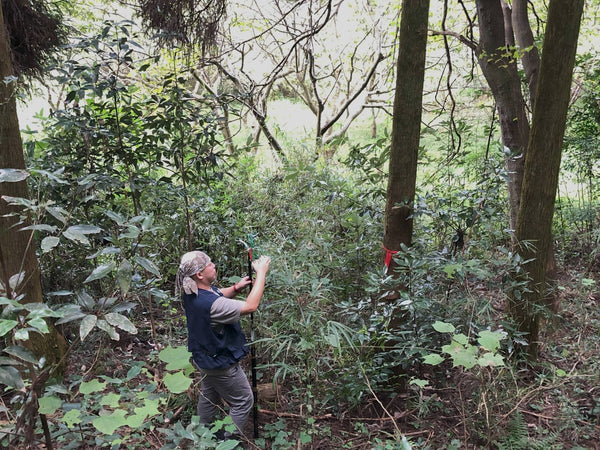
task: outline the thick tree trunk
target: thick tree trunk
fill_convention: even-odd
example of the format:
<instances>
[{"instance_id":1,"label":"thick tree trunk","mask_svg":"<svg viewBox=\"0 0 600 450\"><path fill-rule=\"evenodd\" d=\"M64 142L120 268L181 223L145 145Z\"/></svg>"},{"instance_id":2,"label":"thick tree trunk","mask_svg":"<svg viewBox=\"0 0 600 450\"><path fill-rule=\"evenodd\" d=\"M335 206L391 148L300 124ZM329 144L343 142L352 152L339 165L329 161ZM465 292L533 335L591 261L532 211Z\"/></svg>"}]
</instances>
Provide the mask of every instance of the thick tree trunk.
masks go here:
<instances>
[{"instance_id":1,"label":"thick tree trunk","mask_svg":"<svg viewBox=\"0 0 600 450\"><path fill-rule=\"evenodd\" d=\"M540 319L544 308L549 306L546 285L546 267L548 251L551 244L551 230L566 119L580 24L584 0L550 0L546 31L536 94L531 134L526 157L522 193L516 233L520 246L520 253L524 260L531 260L525 267L530 280L530 292L524 292L520 300L513 299L511 303L513 316L517 322L519 330L528 334L528 352L531 358L536 358L539 350Z\"/></svg>"},{"instance_id":2,"label":"thick tree trunk","mask_svg":"<svg viewBox=\"0 0 600 450\"><path fill-rule=\"evenodd\" d=\"M384 247L388 252L399 251L402 244L410 247L413 233L413 205L416 188L417 162L420 138L421 120L429 6L429 0L403 0L402 7L399 47L397 65L389 170L384 225ZM388 267L388 273L393 273L394 265L392 260Z\"/></svg>"},{"instance_id":3,"label":"thick tree trunk","mask_svg":"<svg viewBox=\"0 0 600 450\"><path fill-rule=\"evenodd\" d=\"M19 208L11 206L5 201L4 196L28 198L28 188L25 180L17 182L0 182L0 276L2 283L8 291L7 295L14 298L23 293L22 303L42 302L41 280L32 231L19 231L26 223L20 223L20 216L23 212ZM0 1L0 168L25 169L25 164L16 106L15 89L16 81L7 82L13 74L9 46L9 39L4 23L2 8ZM59 337L53 328L50 337L31 332L28 344L37 356L45 356L49 363L60 360ZM13 292L10 288L9 279L18 273L23 273L23 279Z\"/></svg>"},{"instance_id":4,"label":"thick tree trunk","mask_svg":"<svg viewBox=\"0 0 600 450\"><path fill-rule=\"evenodd\" d=\"M516 61L512 58L510 50L507 46L507 29L500 0L476 0L479 19L480 41L476 51L480 66L495 99L499 120L503 146L510 152L506 156L505 162L508 174L509 224L513 231L516 227L524 167L524 160L526 148L529 137L529 124L519 78Z\"/></svg>"}]
</instances>

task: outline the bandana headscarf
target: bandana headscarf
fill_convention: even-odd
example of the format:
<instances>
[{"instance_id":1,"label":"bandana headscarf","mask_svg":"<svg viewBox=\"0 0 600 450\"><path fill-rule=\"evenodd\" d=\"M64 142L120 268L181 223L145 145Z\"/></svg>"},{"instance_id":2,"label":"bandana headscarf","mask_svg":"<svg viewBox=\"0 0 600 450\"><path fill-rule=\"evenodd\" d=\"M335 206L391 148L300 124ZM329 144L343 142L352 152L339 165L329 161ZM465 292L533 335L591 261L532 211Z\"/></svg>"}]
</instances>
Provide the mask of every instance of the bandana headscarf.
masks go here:
<instances>
[{"instance_id":1,"label":"bandana headscarf","mask_svg":"<svg viewBox=\"0 0 600 450\"><path fill-rule=\"evenodd\" d=\"M209 257L204 252L198 251L193 251L187 253L182 256L176 279L176 288L179 290L183 290L187 294L197 294L198 290L196 281L191 277L205 269L211 261Z\"/></svg>"}]
</instances>

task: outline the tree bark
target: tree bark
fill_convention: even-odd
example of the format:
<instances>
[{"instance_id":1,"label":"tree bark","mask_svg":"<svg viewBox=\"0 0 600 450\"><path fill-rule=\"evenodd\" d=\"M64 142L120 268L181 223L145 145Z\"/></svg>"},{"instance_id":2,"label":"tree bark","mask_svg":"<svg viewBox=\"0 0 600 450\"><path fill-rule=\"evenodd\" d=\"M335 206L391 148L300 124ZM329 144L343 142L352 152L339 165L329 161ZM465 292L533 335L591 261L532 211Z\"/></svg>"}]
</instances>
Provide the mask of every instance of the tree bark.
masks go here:
<instances>
[{"instance_id":1,"label":"tree bark","mask_svg":"<svg viewBox=\"0 0 600 450\"><path fill-rule=\"evenodd\" d=\"M529 278L529 291L523 293L521 300L512 299L511 312L517 322L519 330L528 334L528 354L533 359L537 358L539 347L540 322L544 308L550 306L546 284L546 266L548 253L551 243L551 231L568 105L581 18L584 0L550 0L547 22L533 116L531 133L526 156L522 193L516 233L520 246L520 254L526 262L525 268Z\"/></svg>"},{"instance_id":2,"label":"tree bark","mask_svg":"<svg viewBox=\"0 0 600 450\"><path fill-rule=\"evenodd\" d=\"M527 0L513 0L512 11L511 17L516 43L519 47L521 54L521 59L529 88L530 106L532 110L537 86L537 81L540 62L539 53L535 43L533 34L528 17L527 8Z\"/></svg>"},{"instance_id":3,"label":"tree bark","mask_svg":"<svg viewBox=\"0 0 600 450\"><path fill-rule=\"evenodd\" d=\"M0 182L0 276L8 297L15 298L22 294L22 303L42 302L41 279L32 231L19 231L22 227L28 225L28 220L21 222L22 209L8 204L4 197L29 198L27 183L23 180L18 182ZM9 81L13 75L9 45L10 41L4 22L2 3L0 1L0 168L17 169L26 169L16 105L16 81ZM50 327L50 336L30 332L30 339L27 344L38 357L45 356L49 363L57 362L61 359L63 348L58 344L63 342L54 328ZM10 288L9 279L20 273L24 274L22 280L14 290Z\"/></svg>"},{"instance_id":4,"label":"tree bark","mask_svg":"<svg viewBox=\"0 0 600 450\"><path fill-rule=\"evenodd\" d=\"M502 143L508 153L505 157L505 162L508 174L509 225L513 231L516 227L519 208L525 153L529 137L529 124L516 62L511 56L512 52L507 46L507 29L504 18L501 0L476 0L479 19L480 39L476 52L480 66L495 99L501 131Z\"/></svg>"},{"instance_id":5,"label":"tree bark","mask_svg":"<svg viewBox=\"0 0 600 450\"><path fill-rule=\"evenodd\" d=\"M400 34L392 126L392 134L384 225L384 247L388 253L400 250L402 245L411 246L413 231L413 205L416 189L417 165L421 125L423 88L424 81L429 7L429 0L403 0L401 16ZM393 273L395 264L392 260L388 266L388 274Z\"/></svg>"}]
</instances>

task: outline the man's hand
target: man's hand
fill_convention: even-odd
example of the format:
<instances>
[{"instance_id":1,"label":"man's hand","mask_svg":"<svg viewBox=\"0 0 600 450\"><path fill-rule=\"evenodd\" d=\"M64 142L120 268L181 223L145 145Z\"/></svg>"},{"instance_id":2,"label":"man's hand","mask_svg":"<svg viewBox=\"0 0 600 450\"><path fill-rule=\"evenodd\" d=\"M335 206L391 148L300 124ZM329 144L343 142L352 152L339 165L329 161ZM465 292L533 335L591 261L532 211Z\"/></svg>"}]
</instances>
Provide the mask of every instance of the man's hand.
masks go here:
<instances>
[{"instance_id":1,"label":"man's hand","mask_svg":"<svg viewBox=\"0 0 600 450\"><path fill-rule=\"evenodd\" d=\"M241 279L236 283L235 282L234 289L237 291L235 292L240 291L250 284L252 283L252 281L250 275L247 276Z\"/></svg>"},{"instance_id":2,"label":"man's hand","mask_svg":"<svg viewBox=\"0 0 600 450\"><path fill-rule=\"evenodd\" d=\"M258 259L254 261L253 260L252 267L256 272L258 276L259 272L261 274L265 274L268 272L271 259L267 256L263 255Z\"/></svg>"}]
</instances>

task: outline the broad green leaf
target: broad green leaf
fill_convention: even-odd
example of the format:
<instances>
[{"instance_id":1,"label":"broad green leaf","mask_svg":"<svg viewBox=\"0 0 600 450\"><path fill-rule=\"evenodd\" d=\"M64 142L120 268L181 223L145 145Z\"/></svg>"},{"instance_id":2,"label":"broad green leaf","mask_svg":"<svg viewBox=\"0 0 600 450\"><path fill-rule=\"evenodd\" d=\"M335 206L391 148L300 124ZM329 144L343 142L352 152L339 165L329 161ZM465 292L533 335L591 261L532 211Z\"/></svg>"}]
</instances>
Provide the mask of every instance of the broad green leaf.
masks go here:
<instances>
[{"instance_id":1,"label":"broad green leaf","mask_svg":"<svg viewBox=\"0 0 600 450\"><path fill-rule=\"evenodd\" d=\"M110 246L108 247L104 247L100 252L101 255L114 255L119 254L121 253L121 249L116 247Z\"/></svg>"},{"instance_id":2,"label":"broad green leaf","mask_svg":"<svg viewBox=\"0 0 600 450\"><path fill-rule=\"evenodd\" d=\"M117 273L117 282L121 290L124 295L129 291L131 284L131 280L133 273L133 267L130 262L126 259L124 259L119 266Z\"/></svg>"},{"instance_id":3,"label":"broad green leaf","mask_svg":"<svg viewBox=\"0 0 600 450\"><path fill-rule=\"evenodd\" d=\"M95 306L95 301L93 297L85 291L81 291L77 293L77 297L78 303L88 310L93 310Z\"/></svg>"},{"instance_id":4,"label":"broad green leaf","mask_svg":"<svg viewBox=\"0 0 600 450\"><path fill-rule=\"evenodd\" d=\"M14 335L15 340L20 340L25 341L29 340L29 333L28 329L22 328L19 329L18 328Z\"/></svg>"},{"instance_id":5,"label":"broad green leaf","mask_svg":"<svg viewBox=\"0 0 600 450\"><path fill-rule=\"evenodd\" d=\"M5 348L4 351L10 355L16 357L17 359L37 365L40 360L34 355L32 351L25 347L20 345L13 345Z\"/></svg>"},{"instance_id":6,"label":"broad green leaf","mask_svg":"<svg viewBox=\"0 0 600 450\"><path fill-rule=\"evenodd\" d=\"M415 385L422 389L423 388L429 384L429 382L428 380L420 379L413 379L408 383L411 385Z\"/></svg>"},{"instance_id":7,"label":"broad green leaf","mask_svg":"<svg viewBox=\"0 0 600 450\"><path fill-rule=\"evenodd\" d=\"M476 356L471 348L467 349L463 348L458 351L452 353L451 355L453 362L453 367L463 366L467 369L474 367L477 363ZM473 347L476 350L477 349Z\"/></svg>"},{"instance_id":8,"label":"broad green leaf","mask_svg":"<svg viewBox=\"0 0 600 450\"><path fill-rule=\"evenodd\" d=\"M14 328L17 326L18 322L14 320L0 319L0 337L4 336Z\"/></svg>"},{"instance_id":9,"label":"broad green leaf","mask_svg":"<svg viewBox=\"0 0 600 450\"><path fill-rule=\"evenodd\" d=\"M104 434L109 436L113 434L117 429L123 426L127 425L127 420L125 419L126 411L121 409L116 409L112 414L105 415L98 417L92 421L93 426L99 431Z\"/></svg>"},{"instance_id":10,"label":"broad green leaf","mask_svg":"<svg viewBox=\"0 0 600 450\"><path fill-rule=\"evenodd\" d=\"M145 269L158 277L160 277L160 272L158 268L153 262L146 258L140 256L136 256L136 262L140 265Z\"/></svg>"},{"instance_id":11,"label":"broad green leaf","mask_svg":"<svg viewBox=\"0 0 600 450\"><path fill-rule=\"evenodd\" d=\"M39 317L45 318L48 317L59 317L59 315L45 304L40 302L33 302L31 303L27 303L23 305L23 308L30 311L28 318Z\"/></svg>"},{"instance_id":12,"label":"broad green leaf","mask_svg":"<svg viewBox=\"0 0 600 450\"><path fill-rule=\"evenodd\" d=\"M69 304L63 306L56 310L56 312L60 318L56 323L59 324L66 323L84 317L86 314L81 311L81 306L74 304Z\"/></svg>"},{"instance_id":13,"label":"broad green leaf","mask_svg":"<svg viewBox=\"0 0 600 450\"><path fill-rule=\"evenodd\" d=\"M184 375L183 371L178 371L178 372L166 374L163 380L165 385L170 392L176 394L184 392L188 389L192 382L192 379Z\"/></svg>"},{"instance_id":14,"label":"broad green leaf","mask_svg":"<svg viewBox=\"0 0 600 450\"><path fill-rule=\"evenodd\" d=\"M107 333L112 340L118 341L120 340L120 336L119 335L113 326L109 324L106 320L100 319L98 319L96 325L99 328Z\"/></svg>"},{"instance_id":15,"label":"broad green leaf","mask_svg":"<svg viewBox=\"0 0 600 450\"><path fill-rule=\"evenodd\" d=\"M35 328L44 334L49 333L49 330L47 322L42 318L40 317L35 317L27 320L27 324L32 327Z\"/></svg>"},{"instance_id":16,"label":"broad green leaf","mask_svg":"<svg viewBox=\"0 0 600 450\"><path fill-rule=\"evenodd\" d=\"M60 291L56 291L50 292L47 294L50 296L68 296L73 295L73 292L68 290L58 290Z\"/></svg>"},{"instance_id":17,"label":"broad green leaf","mask_svg":"<svg viewBox=\"0 0 600 450\"><path fill-rule=\"evenodd\" d=\"M141 364L134 362L132 366L128 371L126 377L128 381L134 378L141 373L141 370L143 366L143 364Z\"/></svg>"},{"instance_id":18,"label":"broad green leaf","mask_svg":"<svg viewBox=\"0 0 600 450\"><path fill-rule=\"evenodd\" d=\"M114 211L108 210L106 212L105 210L105 215L112 219L114 221L119 225L124 225L125 221L124 217Z\"/></svg>"},{"instance_id":19,"label":"broad green leaf","mask_svg":"<svg viewBox=\"0 0 600 450\"><path fill-rule=\"evenodd\" d=\"M301 431L300 434L300 442L302 446L303 446L310 443L312 440L312 436L309 434L303 431Z\"/></svg>"},{"instance_id":20,"label":"broad green leaf","mask_svg":"<svg viewBox=\"0 0 600 450\"><path fill-rule=\"evenodd\" d=\"M127 425L133 428L136 428L142 425L147 418L160 414L160 412L158 409L159 403L159 399L149 400L151 399L146 399L143 407L136 407L134 410L134 414L128 417L127 418Z\"/></svg>"},{"instance_id":21,"label":"broad green leaf","mask_svg":"<svg viewBox=\"0 0 600 450\"><path fill-rule=\"evenodd\" d=\"M90 225L75 225L67 228L67 231L69 231L73 233L84 234L96 234L101 232L102 230L98 226Z\"/></svg>"},{"instance_id":22,"label":"broad green leaf","mask_svg":"<svg viewBox=\"0 0 600 450\"><path fill-rule=\"evenodd\" d=\"M106 277L109 274L115 269L116 265L114 261L110 261L110 262L102 264L94 269L90 275L83 281L86 283L99 279Z\"/></svg>"},{"instance_id":23,"label":"broad green leaf","mask_svg":"<svg viewBox=\"0 0 600 450\"><path fill-rule=\"evenodd\" d=\"M63 232L63 236L68 239L74 242L82 244L87 246L91 245L89 240L85 235L85 234L70 230L70 228Z\"/></svg>"},{"instance_id":24,"label":"broad green leaf","mask_svg":"<svg viewBox=\"0 0 600 450\"><path fill-rule=\"evenodd\" d=\"M441 363L445 360L443 357L438 354L433 353L425 356L424 357L424 362L427 364L433 365L437 365Z\"/></svg>"},{"instance_id":25,"label":"broad green leaf","mask_svg":"<svg viewBox=\"0 0 600 450\"><path fill-rule=\"evenodd\" d=\"M136 239L139 237L140 231L138 228L133 225L128 224L130 225L127 225L127 231L119 235L119 239L128 238L132 239Z\"/></svg>"},{"instance_id":26,"label":"broad green leaf","mask_svg":"<svg viewBox=\"0 0 600 450\"><path fill-rule=\"evenodd\" d=\"M495 352L500 346L500 341L504 339L506 335L504 332L500 331L493 332L488 330L482 330L479 334L478 342L482 347L491 352Z\"/></svg>"},{"instance_id":27,"label":"broad green leaf","mask_svg":"<svg viewBox=\"0 0 600 450\"><path fill-rule=\"evenodd\" d=\"M3 384L11 388L17 389L19 390L24 388L24 383L18 370L11 366L0 366L0 384Z\"/></svg>"},{"instance_id":28,"label":"broad green leaf","mask_svg":"<svg viewBox=\"0 0 600 450\"><path fill-rule=\"evenodd\" d=\"M449 354L455 353L460 351L464 349L464 346L453 340L449 344L442 346L442 351Z\"/></svg>"},{"instance_id":29,"label":"broad green leaf","mask_svg":"<svg viewBox=\"0 0 600 450\"><path fill-rule=\"evenodd\" d=\"M487 352L477 359L478 364L483 367L485 366L494 367L503 367L504 365L503 357L499 354L495 354L490 352Z\"/></svg>"},{"instance_id":30,"label":"broad green leaf","mask_svg":"<svg viewBox=\"0 0 600 450\"><path fill-rule=\"evenodd\" d=\"M121 329L129 333L133 334L137 334L137 330L133 323L129 319L123 315L118 313L108 313L104 316L108 323Z\"/></svg>"},{"instance_id":31,"label":"broad green leaf","mask_svg":"<svg viewBox=\"0 0 600 450\"><path fill-rule=\"evenodd\" d=\"M462 265L460 264L448 264L443 267L443 271L446 273L448 278L451 279L453 278L455 273L462 269Z\"/></svg>"},{"instance_id":32,"label":"broad green leaf","mask_svg":"<svg viewBox=\"0 0 600 450\"><path fill-rule=\"evenodd\" d=\"M63 174L65 168L63 167L62 167L52 172L40 169L35 169L31 172L35 172L57 183L62 184L69 184L69 182L62 178L62 174Z\"/></svg>"},{"instance_id":33,"label":"broad green leaf","mask_svg":"<svg viewBox=\"0 0 600 450\"><path fill-rule=\"evenodd\" d=\"M53 233L57 231L57 227L45 224L34 224L36 225L31 225L20 229L21 231L25 230L42 231L46 232Z\"/></svg>"},{"instance_id":34,"label":"broad green leaf","mask_svg":"<svg viewBox=\"0 0 600 450\"><path fill-rule=\"evenodd\" d=\"M55 396L45 396L38 399L39 404L39 408L38 412L41 414L54 414L58 408L60 408L62 404L62 400Z\"/></svg>"},{"instance_id":35,"label":"broad green leaf","mask_svg":"<svg viewBox=\"0 0 600 450\"><path fill-rule=\"evenodd\" d=\"M26 272L22 271L18 273L11 276L9 280L9 284L13 291L17 291L19 286L25 279L25 273Z\"/></svg>"},{"instance_id":36,"label":"broad green leaf","mask_svg":"<svg viewBox=\"0 0 600 450\"><path fill-rule=\"evenodd\" d=\"M468 345L469 341L468 337L462 333L458 333L453 336L452 339L464 346Z\"/></svg>"},{"instance_id":37,"label":"broad green leaf","mask_svg":"<svg viewBox=\"0 0 600 450\"><path fill-rule=\"evenodd\" d=\"M101 391L105 389L107 383L101 382L97 379L94 379L88 382L83 381L80 385L79 390L81 394L88 394Z\"/></svg>"},{"instance_id":38,"label":"broad green leaf","mask_svg":"<svg viewBox=\"0 0 600 450\"><path fill-rule=\"evenodd\" d=\"M26 208L31 208L34 204L31 200L26 198L20 197L14 197L6 195L3 195L1 198L9 204L11 205L18 206L22 206Z\"/></svg>"},{"instance_id":39,"label":"broad green leaf","mask_svg":"<svg viewBox=\"0 0 600 450\"><path fill-rule=\"evenodd\" d=\"M239 443L239 441L230 439L220 443L215 449L216 450L232 450L238 447Z\"/></svg>"},{"instance_id":40,"label":"broad green leaf","mask_svg":"<svg viewBox=\"0 0 600 450\"><path fill-rule=\"evenodd\" d=\"M55 207L49 206L51 207L47 207L47 211L55 218L62 223L65 224L67 223L67 219L69 215L62 207Z\"/></svg>"},{"instance_id":41,"label":"broad green leaf","mask_svg":"<svg viewBox=\"0 0 600 450\"><path fill-rule=\"evenodd\" d=\"M67 427L71 428L75 425L81 423L82 421L80 417L81 413L79 409L72 409L68 411L67 411L60 420L67 425Z\"/></svg>"},{"instance_id":42,"label":"broad green leaf","mask_svg":"<svg viewBox=\"0 0 600 450\"><path fill-rule=\"evenodd\" d=\"M126 418L126 425L131 428L135 429L141 426L144 422L147 417L148 417L147 414L135 412L135 413L131 415Z\"/></svg>"},{"instance_id":43,"label":"broad green leaf","mask_svg":"<svg viewBox=\"0 0 600 450\"><path fill-rule=\"evenodd\" d=\"M20 362L12 358L7 357L3 356L0 356L0 365L17 365L21 364Z\"/></svg>"},{"instance_id":44,"label":"broad green leaf","mask_svg":"<svg viewBox=\"0 0 600 450\"><path fill-rule=\"evenodd\" d=\"M154 218L152 215L147 215L142 222L142 229L143 231L147 231L151 230L153 226Z\"/></svg>"},{"instance_id":45,"label":"broad green leaf","mask_svg":"<svg viewBox=\"0 0 600 450\"><path fill-rule=\"evenodd\" d=\"M25 180L30 174L24 170L20 169L4 168L0 168L0 183L5 182L19 182Z\"/></svg>"},{"instance_id":46,"label":"broad green leaf","mask_svg":"<svg viewBox=\"0 0 600 450\"><path fill-rule=\"evenodd\" d=\"M46 253L50 251L54 248L60 243L60 239L58 237L52 236L48 236L44 238L43 238L41 242L41 248L43 253Z\"/></svg>"},{"instance_id":47,"label":"broad green leaf","mask_svg":"<svg viewBox=\"0 0 600 450\"><path fill-rule=\"evenodd\" d=\"M16 300L12 299L10 299L4 296L0 296L0 305L9 305L13 308L17 308L21 309L22 305ZM4 289L4 285L0 280L0 289Z\"/></svg>"},{"instance_id":48,"label":"broad green leaf","mask_svg":"<svg viewBox=\"0 0 600 450\"><path fill-rule=\"evenodd\" d=\"M112 392L110 393L105 395L100 398L99 404L102 405L107 406L111 408L116 408L119 406L119 402L121 397L119 394Z\"/></svg>"},{"instance_id":49,"label":"broad green leaf","mask_svg":"<svg viewBox=\"0 0 600 450\"><path fill-rule=\"evenodd\" d=\"M437 321L433 323L433 328L437 331L441 333L447 332L451 333L454 333L455 329L455 328L452 324L439 321Z\"/></svg>"},{"instance_id":50,"label":"broad green leaf","mask_svg":"<svg viewBox=\"0 0 600 450\"><path fill-rule=\"evenodd\" d=\"M156 399L145 399L143 407L137 407L133 410L139 414L144 414L148 416L148 417L152 417L161 414L160 410L158 409L160 401L157 397Z\"/></svg>"},{"instance_id":51,"label":"broad green leaf","mask_svg":"<svg viewBox=\"0 0 600 450\"><path fill-rule=\"evenodd\" d=\"M94 315L86 315L82 320L80 326L80 337L81 341L84 341L87 336L92 330L95 326L97 322L97 317Z\"/></svg>"},{"instance_id":52,"label":"broad green leaf","mask_svg":"<svg viewBox=\"0 0 600 450\"><path fill-rule=\"evenodd\" d=\"M159 359L162 361L167 363L166 370L175 370L184 369L191 365L190 362L191 353L187 350L185 346L181 346L174 348L169 346L159 352Z\"/></svg>"}]
</instances>

